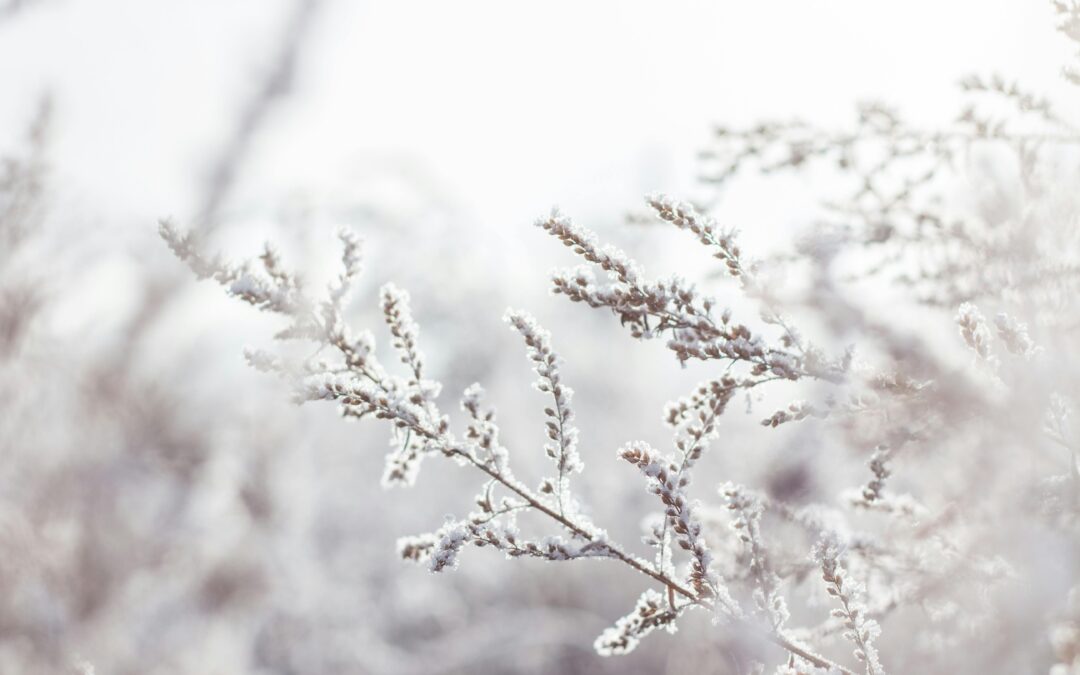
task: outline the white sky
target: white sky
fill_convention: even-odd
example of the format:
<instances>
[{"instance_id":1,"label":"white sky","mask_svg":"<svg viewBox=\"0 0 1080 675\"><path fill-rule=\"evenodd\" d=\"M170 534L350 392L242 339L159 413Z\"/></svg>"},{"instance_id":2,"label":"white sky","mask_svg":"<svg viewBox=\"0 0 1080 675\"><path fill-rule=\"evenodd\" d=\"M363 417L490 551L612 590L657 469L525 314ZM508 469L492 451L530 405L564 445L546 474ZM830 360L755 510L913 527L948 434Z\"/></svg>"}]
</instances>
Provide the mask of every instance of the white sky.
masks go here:
<instances>
[{"instance_id":1,"label":"white sky","mask_svg":"<svg viewBox=\"0 0 1080 675\"><path fill-rule=\"evenodd\" d=\"M685 190L694 174L694 157L715 121L745 123L763 115L798 115L833 124L849 121L855 100L873 96L897 103L910 116L930 120L955 113L954 82L972 69L1018 77L1034 90L1062 90L1057 73L1070 55L1064 40L1055 33L1049 3L1038 0L836 0L608 2L361 2L328 0L302 64L298 90L264 130L239 186L237 209L301 191L315 200L372 190L373 176L397 171L419 176L464 214L470 226L489 232L528 223L556 202L572 213L617 215L638 204L640 194L658 189ZM54 92L58 112L54 161L62 191L88 222L147 233L160 215L189 216L206 165L265 64L289 4L264 0L47 0L0 25L0 146L9 147L41 90Z\"/></svg>"}]
</instances>

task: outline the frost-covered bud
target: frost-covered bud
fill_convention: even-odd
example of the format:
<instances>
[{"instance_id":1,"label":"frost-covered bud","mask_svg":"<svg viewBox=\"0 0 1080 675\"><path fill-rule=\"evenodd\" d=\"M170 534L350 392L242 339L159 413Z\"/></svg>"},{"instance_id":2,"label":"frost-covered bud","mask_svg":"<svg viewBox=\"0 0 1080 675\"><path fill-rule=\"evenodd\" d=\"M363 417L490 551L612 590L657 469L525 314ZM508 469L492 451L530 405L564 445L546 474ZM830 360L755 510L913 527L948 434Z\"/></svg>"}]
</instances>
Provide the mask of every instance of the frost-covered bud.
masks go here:
<instances>
[{"instance_id":1,"label":"frost-covered bud","mask_svg":"<svg viewBox=\"0 0 1080 675\"><path fill-rule=\"evenodd\" d=\"M963 338L968 347L975 353L980 360L988 364L994 364L997 360L992 354L990 348L990 332L982 315L974 305L966 302L960 305L956 316L956 320Z\"/></svg>"},{"instance_id":2,"label":"frost-covered bud","mask_svg":"<svg viewBox=\"0 0 1080 675\"><path fill-rule=\"evenodd\" d=\"M433 572L440 572L446 569L457 569L457 557L461 549L468 540L469 533L467 525L463 522L449 522L437 532L438 540L431 551L429 563L429 569Z\"/></svg>"},{"instance_id":3,"label":"frost-covered bud","mask_svg":"<svg viewBox=\"0 0 1080 675\"><path fill-rule=\"evenodd\" d=\"M1028 333L1027 325L1017 321L1005 313L998 313L994 320L998 336L1010 353L1029 359L1036 354L1038 350Z\"/></svg>"},{"instance_id":4,"label":"frost-covered bud","mask_svg":"<svg viewBox=\"0 0 1080 675\"><path fill-rule=\"evenodd\" d=\"M675 629L673 621L676 617L675 613L666 608L663 596L653 589L648 589L640 597L633 612L618 620L614 626L604 631L597 639L594 644L596 651L602 656L623 655L632 652L644 637L658 628L664 628L673 633Z\"/></svg>"}]
</instances>

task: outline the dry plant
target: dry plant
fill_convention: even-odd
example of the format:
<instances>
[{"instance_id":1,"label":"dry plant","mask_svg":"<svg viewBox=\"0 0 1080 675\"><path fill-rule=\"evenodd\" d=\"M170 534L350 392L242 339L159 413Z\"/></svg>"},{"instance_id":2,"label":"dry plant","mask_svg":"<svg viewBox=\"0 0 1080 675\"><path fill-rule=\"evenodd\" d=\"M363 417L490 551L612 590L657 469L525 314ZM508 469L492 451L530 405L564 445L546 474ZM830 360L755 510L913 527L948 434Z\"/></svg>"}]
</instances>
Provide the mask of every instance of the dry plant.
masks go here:
<instances>
[{"instance_id":1,"label":"dry plant","mask_svg":"<svg viewBox=\"0 0 1080 675\"><path fill-rule=\"evenodd\" d=\"M113 341L100 346L66 338L51 326L62 309L67 283L93 268L82 253L56 247L65 238L51 210L49 143L52 103L45 98L34 115L24 146L3 159L0 175L0 451L5 456L0 477L4 501L0 514L0 668L4 672L95 672L84 658L88 652L111 653L111 666L126 660L144 673L182 660L144 652L136 656L117 643L112 629L120 616L153 616L175 599L162 583L152 598L139 590L139 580L155 575L193 586L204 603L192 612L178 614L162 623L196 638L187 621L251 603L262 592L258 569L232 552L190 557L185 572L178 571L169 556L183 536L178 529L160 527L161 518L190 523L199 519L190 506L198 501L200 474L211 454L210 433L225 428L219 419L204 418L200 429L178 410L182 400L149 377L125 349L145 345L138 320Z\"/></svg>"},{"instance_id":2,"label":"dry plant","mask_svg":"<svg viewBox=\"0 0 1080 675\"><path fill-rule=\"evenodd\" d=\"M679 365L707 372L706 380L663 412L673 437L669 450L632 440L614 452L628 481L637 480L653 496L657 517L647 521L641 548L612 539L574 488L583 471L573 399L551 336L528 312L509 310L505 322L522 340L546 406L543 451L550 460L548 476L533 484L511 468L517 452L502 445L498 420L478 383L461 393L459 428L440 402L441 384L425 364L407 293L390 283L381 289L381 311L399 364L379 359L373 335L346 326L342 313L361 267L361 242L342 229L340 271L323 295L315 296L269 244L257 258L235 263L208 253L200 237L163 220L161 236L198 278L215 280L233 297L286 320L276 339L311 344L315 352L247 350L248 363L291 384L297 402L333 401L345 418L385 420L391 432L382 485L411 486L424 460L440 456L472 471L480 483L471 509L430 533L400 539L399 554L437 573L456 568L464 548L493 548L508 557L552 561L605 560L640 574L650 587L594 644L600 655L627 654L657 628L671 632L693 612L709 617L731 648L738 671L779 673L1026 672L1080 673L1080 555L1080 440L1073 418L1078 395L1075 338L1080 248L1075 199L1058 172L1080 138L1049 103L1000 78L968 77L964 90L1013 105L1012 115L993 116L975 105L941 131L912 130L884 105L862 106L856 130L834 134L802 123L764 124L747 131L721 130L707 160L720 167L708 180L725 184L751 164L764 173L829 159L855 190L826 204L826 215L782 257L755 261L740 248L738 236L699 206L658 194L645 200L654 220L687 232L719 263L723 294L733 285L760 312L744 317L681 276L650 278L638 263L556 210L536 222L539 228L568 247L584 265L552 274L552 293L614 316L635 340L662 342ZM758 490L734 481L693 493L695 471L710 453L758 453L797 436L812 447L791 478L766 477ZM762 419L760 448L731 444L724 425L735 398L767 395L791 401ZM992 162L1013 167L1009 186L971 175L976 194L965 201L949 196L968 159L989 148ZM884 318L858 303L858 284L887 278L894 309ZM1057 2L1066 36L1080 43L1080 5ZM781 293L770 275L781 261L795 285Z\"/></svg>"}]
</instances>

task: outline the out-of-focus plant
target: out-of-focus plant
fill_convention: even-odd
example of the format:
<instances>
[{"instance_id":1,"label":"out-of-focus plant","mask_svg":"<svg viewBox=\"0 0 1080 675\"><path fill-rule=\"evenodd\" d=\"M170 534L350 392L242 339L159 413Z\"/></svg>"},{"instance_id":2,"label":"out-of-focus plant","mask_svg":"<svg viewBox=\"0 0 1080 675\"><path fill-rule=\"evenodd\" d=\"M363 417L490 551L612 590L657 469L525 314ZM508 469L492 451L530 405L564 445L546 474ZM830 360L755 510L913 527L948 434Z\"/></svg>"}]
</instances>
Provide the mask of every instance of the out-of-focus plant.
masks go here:
<instances>
[{"instance_id":1,"label":"out-of-focus plant","mask_svg":"<svg viewBox=\"0 0 1080 675\"><path fill-rule=\"evenodd\" d=\"M0 358L10 355L18 349L35 314L40 301L40 284L25 273L25 243L35 235L41 224L44 208L42 195L46 171L45 150L52 106L48 99L43 99L27 134L26 147L22 154L3 158L0 168Z\"/></svg>"}]
</instances>

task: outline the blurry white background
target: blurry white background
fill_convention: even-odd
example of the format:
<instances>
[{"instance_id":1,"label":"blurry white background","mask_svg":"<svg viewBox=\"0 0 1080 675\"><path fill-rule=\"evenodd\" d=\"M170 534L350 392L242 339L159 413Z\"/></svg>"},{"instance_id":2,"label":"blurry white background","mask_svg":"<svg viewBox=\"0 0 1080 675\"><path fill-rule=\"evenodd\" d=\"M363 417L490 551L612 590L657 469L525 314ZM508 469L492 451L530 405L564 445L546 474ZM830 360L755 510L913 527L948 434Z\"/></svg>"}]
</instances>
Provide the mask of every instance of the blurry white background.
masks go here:
<instances>
[{"instance_id":1,"label":"blurry white background","mask_svg":"<svg viewBox=\"0 0 1080 675\"><path fill-rule=\"evenodd\" d=\"M916 0L902 4L860 1L736 3L732 2L554 2L533 6L499 2L355 2L327 0L318 11L299 60L294 90L259 135L229 213L241 216L292 196L315 201L376 193L365 184L405 172L463 215L460 227L483 232L519 230L555 203L583 216L618 213L650 190L680 192L691 187L695 156L715 121L744 125L760 118L798 115L826 125L848 123L856 100L872 97L893 102L918 123L955 114L957 78L975 69L1018 78L1037 91L1057 92L1069 47L1053 33L1050 3L1021 0ZM236 115L269 69L294 8L289 2L223 0L175 2L42 0L0 22L0 125L18 130L42 92L52 92L57 102L56 179L84 215L108 227L151 230L157 217L188 218L210 160L236 124Z\"/></svg>"}]
</instances>

